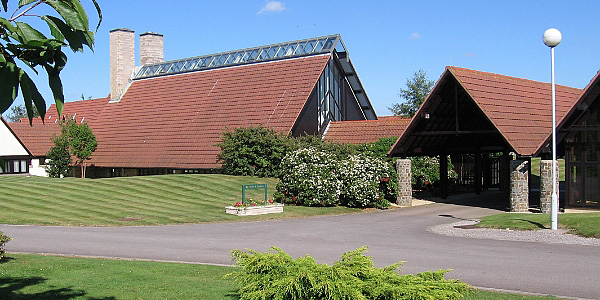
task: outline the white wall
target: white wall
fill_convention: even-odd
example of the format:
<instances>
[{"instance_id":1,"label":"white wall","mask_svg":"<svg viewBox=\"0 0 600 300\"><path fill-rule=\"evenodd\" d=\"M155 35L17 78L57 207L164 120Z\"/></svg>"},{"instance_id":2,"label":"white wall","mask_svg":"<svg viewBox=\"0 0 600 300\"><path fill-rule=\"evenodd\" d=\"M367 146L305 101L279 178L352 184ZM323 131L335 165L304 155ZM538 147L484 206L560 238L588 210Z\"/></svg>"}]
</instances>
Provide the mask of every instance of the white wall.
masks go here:
<instances>
[{"instance_id":1,"label":"white wall","mask_svg":"<svg viewBox=\"0 0 600 300\"><path fill-rule=\"evenodd\" d=\"M0 120L0 157L5 156L27 156L29 155L27 151L24 147L19 141L12 133L4 122Z\"/></svg>"},{"instance_id":2,"label":"white wall","mask_svg":"<svg viewBox=\"0 0 600 300\"><path fill-rule=\"evenodd\" d=\"M43 176L47 177L49 175L46 173L45 166L46 165L40 165L39 162L40 159L38 158L32 158L29 167L29 174L36 176Z\"/></svg>"}]
</instances>

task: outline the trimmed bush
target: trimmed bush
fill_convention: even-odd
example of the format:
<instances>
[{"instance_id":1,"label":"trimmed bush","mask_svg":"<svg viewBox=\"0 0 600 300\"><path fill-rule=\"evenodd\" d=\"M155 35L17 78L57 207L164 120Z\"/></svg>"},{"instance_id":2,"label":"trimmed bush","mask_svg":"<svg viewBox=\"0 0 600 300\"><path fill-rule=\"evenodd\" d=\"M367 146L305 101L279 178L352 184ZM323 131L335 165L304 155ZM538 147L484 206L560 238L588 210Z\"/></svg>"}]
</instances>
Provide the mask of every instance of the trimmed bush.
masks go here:
<instances>
[{"instance_id":1,"label":"trimmed bush","mask_svg":"<svg viewBox=\"0 0 600 300\"><path fill-rule=\"evenodd\" d=\"M334 171L338 169L338 162L334 155L317 149L312 147L297 150L285 156L280 165L282 172L275 196L275 199L279 202L310 206L331 206L338 203L342 183Z\"/></svg>"},{"instance_id":2,"label":"trimmed bush","mask_svg":"<svg viewBox=\"0 0 600 300\"><path fill-rule=\"evenodd\" d=\"M459 299L470 289L466 284L456 280L446 280L443 275L450 270L431 271L420 273L416 275L400 275L398 272L401 262L384 268L375 268L371 257L362 255L368 248L365 246L343 254L340 260L329 266L325 264L317 264L313 258L309 256L294 259L279 248L271 247L275 252L268 252L262 253L250 250L246 251L234 250L230 252L240 270L224 276L230 277L240 285L239 293L241 300L276 299L286 300L291 299L430 299Z\"/></svg>"},{"instance_id":3,"label":"trimmed bush","mask_svg":"<svg viewBox=\"0 0 600 300\"><path fill-rule=\"evenodd\" d=\"M245 176L274 177L279 177L281 169L279 164L286 154L294 148L293 141L289 138L271 129L258 126L259 127L237 128L233 131L228 131L223 133L223 142L217 145L222 149L218 157L218 161L222 163L222 167L225 174Z\"/></svg>"},{"instance_id":4,"label":"trimmed bush","mask_svg":"<svg viewBox=\"0 0 600 300\"><path fill-rule=\"evenodd\" d=\"M11 240L11 238L5 235L1 232L0 233L0 259L2 259L5 252L4 248L4 244L9 241Z\"/></svg>"}]
</instances>

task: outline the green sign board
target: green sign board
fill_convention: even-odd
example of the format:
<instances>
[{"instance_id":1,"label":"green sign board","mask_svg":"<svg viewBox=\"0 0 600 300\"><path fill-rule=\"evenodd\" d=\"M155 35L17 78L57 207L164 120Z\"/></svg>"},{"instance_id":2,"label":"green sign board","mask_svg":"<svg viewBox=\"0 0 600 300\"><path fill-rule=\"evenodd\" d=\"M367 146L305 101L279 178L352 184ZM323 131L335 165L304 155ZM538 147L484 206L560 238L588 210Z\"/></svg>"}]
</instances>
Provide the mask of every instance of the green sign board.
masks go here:
<instances>
[{"instance_id":1,"label":"green sign board","mask_svg":"<svg viewBox=\"0 0 600 300\"><path fill-rule=\"evenodd\" d=\"M251 184L247 185L242 185L242 203L245 204L246 202L245 198L246 190L259 189L264 189L264 201L266 204L268 197L268 191L267 184Z\"/></svg>"}]
</instances>

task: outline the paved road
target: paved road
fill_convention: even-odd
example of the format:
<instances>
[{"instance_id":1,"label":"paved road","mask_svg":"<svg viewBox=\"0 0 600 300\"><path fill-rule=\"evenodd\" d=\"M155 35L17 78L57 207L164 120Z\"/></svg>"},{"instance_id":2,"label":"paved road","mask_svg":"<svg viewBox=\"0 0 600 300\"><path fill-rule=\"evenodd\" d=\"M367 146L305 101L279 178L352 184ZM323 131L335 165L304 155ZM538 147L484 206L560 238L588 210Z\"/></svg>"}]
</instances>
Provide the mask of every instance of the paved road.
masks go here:
<instances>
[{"instance_id":1,"label":"paved road","mask_svg":"<svg viewBox=\"0 0 600 300\"><path fill-rule=\"evenodd\" d=\"M595 299L600 299L600 247L489 240L442 236L426 231L429 227L467 218L473 218L497 212L491 209L447 204L435 204L410 208L359 214L273 221L169 226L92 228L88 227L45 227L0 225L0 230L15 239L6 245L8 251L19 252L130 258L220 264L230 264L228 250L248 248L263 251L272 246L278 246L294 257L309 254L322 263L332 263L344 252L367 244L377 266L385 266L402 260L407 261L402 271L408 273L440 269L454 269L446 276L460 279L475 286Z\"/></svg>"}]
</instances>

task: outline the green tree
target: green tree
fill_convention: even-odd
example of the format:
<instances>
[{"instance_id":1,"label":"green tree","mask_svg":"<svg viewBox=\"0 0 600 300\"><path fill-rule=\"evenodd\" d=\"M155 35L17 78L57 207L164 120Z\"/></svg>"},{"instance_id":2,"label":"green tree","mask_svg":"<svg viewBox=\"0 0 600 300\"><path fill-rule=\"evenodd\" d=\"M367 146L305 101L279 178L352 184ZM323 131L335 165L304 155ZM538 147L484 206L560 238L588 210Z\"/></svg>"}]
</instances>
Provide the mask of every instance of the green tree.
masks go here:
<instances>
[{"instance_id":1,"label":"green tree","mask_svg":"<svg viewBox=\"0 0 600 300\"><path fill-rule=\"evenodd\" d=\"M416 112L431 90L434 84L434 81L427 79L426 72L421 69L413 74L412 78L406 80L406 89L400 89L399 97L405 100L403 103L394 103L392 106L387 108L397 116L405 116L412 117Z\"/></svg>"},{"instance_id":2,"label":"green tree","mask_svg":"<svg viewBox=\"0 0 600 300\"><path fill-rule=\"evenodd\" d=\"M73 52L83 51L84 45L93 50L94 40L94 32L89 30L89 20L86 12L79 0L20 0L16 6L13 13L9 15L9 0L0 0L0 83L0 113L4 113L12 104L17 96L20 88L30 123L33 116L33 105L44 118L46 103L33 81L27 73L16 64L20 62L30 68L34 73L38 74L38 67L43 69L48 75L48 81L59 115L62 114L64 99L60 73L67 63L67 56L62 52L62 47L69 47ZM36 18L47 25L51 38L47 36L27 23L22 21L27 17ZM34 13L34 9L39 6L47 6L54 15L39 15ZM101 10L96 0L91 0L95 6L98 16L97 30L102 20ZM38 24L36 20L30 24Z\"/></svg>"},{"instance_id":3,"label":"green tree","mask_svg":"<svg viewBox=\"0 0 600 300\"><path fill-rule=\"evenodd\" d=\"M97 141L91 129L86 123L78 124L73 120L69 120L66 127L70 154L75 157L75 165L79 165L81 170L81 177L85 179L85 161L90 159L90 157L97 147Z\"/></svg>"},{"instance_id":4,"label":"green tree","mask_svg":"<svg viewBox=\"0 0 600 300\"><path fill-rule=\"evenodd\" d=\"M228 131L223 133L223 141L218 145L221 149L218 159L223 164L222 168L226 174L247 176L276 177L280 174L279 164L285 155L291 150L293 141L286 136L271 129L260 126L257 127L237 128L233 131Z\"/></svg>"},{"instance_id":5,"label":"green tree","mask_svg":"<svg viewBox=\"0 0 600 300\"><path fill-rule=\"evenodd\" d=\"M7 115L7 119L11 122L17 122L21 119L24 118L28 118L27 110L25 106L23 105L17 105L11 107L11 113ZM35 118L40 116L38 111L36 107L33 107L32 117Z\"/></svg>"},{"instance_id":6,"label":"green tree","mask_svg":"<svg viewBox=\"0 0 600 300\"><path fill-rule=\"evenodd\" d=\"M54 145L49 151L46 155L49 161L46 167L46 171L50 177L55 178L66 177L69 172L69 166L71 163L71 155L69 152L69 147L68 140L65 136L61 135L59 136L54 136L52 140L54 143Z\"/></svg>"},{"instance_id":7,"label":"green tree","mask_svg":"<svg viewBox=\"0 0 600 300\"><path fill-rule=\"evenodd\" d=\"M53 139L55 144L47 155L50 160L48 170L50 176L55 177L66 176L68 172L68 167L71 163L71 157L75 158L75 165L80 166L81 172L81 177L85 178L85 161L88 160L97 147L97 141L94 134L87 124L78 124L71 118L66 118L66 120L61 122L61 135Z\"/></svg>"}]
</instances>

